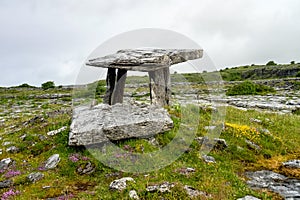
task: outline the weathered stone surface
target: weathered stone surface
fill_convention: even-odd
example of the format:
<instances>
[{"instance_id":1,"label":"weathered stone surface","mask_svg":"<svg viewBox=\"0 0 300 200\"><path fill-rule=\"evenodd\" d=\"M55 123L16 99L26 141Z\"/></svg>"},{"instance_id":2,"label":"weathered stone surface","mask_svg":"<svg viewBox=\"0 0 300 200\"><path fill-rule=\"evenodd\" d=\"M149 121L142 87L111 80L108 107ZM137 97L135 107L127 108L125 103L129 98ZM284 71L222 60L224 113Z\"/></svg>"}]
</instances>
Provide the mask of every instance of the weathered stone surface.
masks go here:
<instances>
[{"instance_id":1,"label":"weathered stone surface","mask_svg":"<svg viewBox=\"0 0 300 200\"><path fill-rule=\"evenodd\" d=\"M58 164L60 160L59 154L55 154L51 156L51 158L50 156L46 162L45 167L47 169L51 169L55 168Z\"/></svg>"},{"instance_id":2,"label":"weathered stone surface","mask_svg":"<svg viewBox=\"0 0 300 200\"><path fill-rule=\"evenodd\" d=\"M12 180L3 180L5 181L1 181L0 184L0 189L4 188L8 188L8 187L12 186L13 182Z\"/></svg>"},{"instance_id":3,"label":"weathered stone surface","mask_svg":"<svg viewBox=\"0 0 300 200\"><path fill-rule=\"evenodd\" d=\"M295 199L300 198L300 181L296 179L291 179L285 176L271 171L263 170L261 171L252 172L248 172L247 171L246 176L251 179L247 181L247 184L251 187L255 189L267 189L280 194L280 195L286 199Z\"/></svg>"},{"instance_id":4,"label":"weathered stone surface","mask_svg":"<svg viewBox=\"0 0 300 200\"><path fill-rule=\"evenodd\" d=\"M86 174L90 174L94 172L95 170L95 165L94 165L90 162L88 162L84 165L80 165L77 169L77 173L81 174L82 175Z\"/></svg>"},{"instance_id":5,"label":"weathered stone surface","mask_svg":"<svg viewBox=\"0 0 300 200\"><path fill-rule=\"evenodd\" d=\"M248 195L242 198L238 198L237 200L259 200L261 199L251 196Z\"/></svg>"},{"instance_id":6,"label":"weathered stone surface","mask_svg":"<svg viewBox=\"0 0 300 200\"><path fill-rule=\"evenodd\" d=\"M205 162L208 163L216 163L215 159L213 158L215 157L204 155L202 157Z\"/></svg>"},{"instance_id":7,"label":"weathered stone surface","mask_svg":"<svg viewBox=\"0 0 300 200\"><path fill-rule=\"evenodd\" d=\"M56 130L51 131L46 134L49 136L53 136L67 129L67 127L65 126L61 128Z\"/></svg>"},{"instance_id":8,"label":"weathered stone surface","mask_svg":"<svg viewBox=\"0 0 300 200\"><path fill-rule=\"evenodd\" d=\"M209 195L205 192L200 191L195 189L196 188L190 187L192 186L185 185L184 188L186 191L186 192L190 198L194 198L201 195L202 196L207 197L205 198L209 198L212 196L210 195Z\"/></svg>"},{"instance_id":9,"label":"weathered stone surface","mask_svg":"<svg viewBox=\"0 0 300 200\"><path fill-rule=\"evenodd\" d=\"M261 147L256 144L255 143L251 141L246 139L245 142L247 143L248 147L257 151L260 151L261 149Z\"/></svg>"},{"instance_id":10,"label":"weathered stone surface","mask_svg":"<svg viewBox=\"0 0 300 200\"><path fill-rule=\"evenodd\" d=\"M134 190L130 190L129 192L129 196L131 199L138 200L140 199L136 191Z\"/></svg>"},{"instance_id":11,"label":"weathered stone surface","mask_svg":"<svg viewBox=\"0 0 300 200\"><path fill-rule=\"evenodd\" d=\"M203 49L155 49L147 48L145 49L131 49L119 50L117 53L98 58L92 59L87 62L86 65L98 67L123 69L137 71L142 71L146 72L153 71L167 67L171 65L183 62L190 60L201 58L203 55Z\"/></svg>"},{"instance_id":12,"label":"weathered stone surface","mask_svg":"<svg viewBox=\"0 0 300 200\"><path fill-rule=\"evenodd\" d=\"M18 148L15 146L11 146L7 148L6 151L6 152L11 153L15 153L19 152L19 148Z\"/></svg>"},{"instance_id":13,"label":"weathered stone surface","mask_svg":"<svg viewBox=\"0 0 300 200\"><path fill-rule=\"evenodd\" d=\"M194 168L188 167L186 168L181 168L176 170L176 172L180 172L179 173L184 175L188 175L195 172L196 170Z\"/></svg>"},{"instance_id":14,"label":"weathered stone surface","mask_svg":"<svg viewBox=\"0 0 300 200\"><path fill-rule=\"evenodd\" d=\"M5 169L6 169L15 162L14 161L14 160L10 158L4 158L6 159L2 159L0 162L0 170Z\"/></svg>"},{"instance_id":15,"label":"weathered stone surface","mask_svg":"<svg viewBox=\"0 0 300 200\"><path fill-rule=\"evenodd\" d=\"M114 190L118 190L120 191L124 190L127 186L126 182L128 181L132 181L135 182L133 178L129 177L125 177L120 179L115 180L112 182L110 184L109 188Z\"/></svg>"},{"instance_id":16,"label":"weathered stone surface","mask_svg":"<svg viewBox=\"0 0 300 200\"><path fill-rule=\"evenodd\" d=\"M30 173L27 177L27 179L31 182L35 182L43 178L44 176L44 174L40 172L32 172L34 173Z\"/></svg>"},{"instance_id":17,"label":"weathered stone surface","mask_svg":"<svg viewBox=\"0 0 300 200\"><path fill-rule=\"evenodd\" d=\"M167 182L164 182L164 183L156 185L150 186L149 185L146 189L146 191L150 192L154 192L158 191L163 193L165 192L169 192L171 191L171 187L172 189L175 185L175 184Z\"/></svg>"},{"instance_id":18,"label":"weathered stone surface","mask_svg":"<svg viewBox=\"0 0 300 200\"><path fill-rule=\"evenodd\" d=\"M300 160L290 160L286 162L283 162L283 166L289 168L300 168Z\"/></svg>"},{"instance_id":19,"label":"weathered stone surface","mask_svg":"<svg viewBox=\"0 0 300 200\"><path fill-rule=\"evenodd\" d=\"M207 137L198 137L194 139L200 143L198 144L202 145L204 143L206 146L210 146L212 149L212 147L219 150L223 150L227 148L228 146L225 140L226 139L214 138L212 142L209 142Z\"/></svg>"},{"instance_id":20,"label":"weathered stone surface","mask_svg":"<svg viewBox=\"0 0 300 200\"><path fill-rule=\"evenodd\" d=\"M173 127L173 123L166 110L152 105L148 106L144 105L128 105L116 104L111 106L106 104L100 104L92 108L81 107L74 109L72 123L70 128L69 141L69 145L88 145L98 143L106 142L110 140L116 140L140 137L149 137L162 132L168 131Z\"/></svg>"}]
</instances>

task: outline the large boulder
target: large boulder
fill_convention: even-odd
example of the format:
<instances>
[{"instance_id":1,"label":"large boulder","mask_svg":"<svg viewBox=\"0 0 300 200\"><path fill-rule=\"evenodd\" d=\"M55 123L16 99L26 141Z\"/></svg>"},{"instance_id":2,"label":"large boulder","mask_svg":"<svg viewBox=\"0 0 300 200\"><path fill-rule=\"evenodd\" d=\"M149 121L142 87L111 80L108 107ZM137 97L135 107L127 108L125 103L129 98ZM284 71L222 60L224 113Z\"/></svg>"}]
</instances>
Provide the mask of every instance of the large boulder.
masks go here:
<instances>
[{"instance_id":1,"label":"large boulder","mask_svg":"<svg viewBox=\"0 0 300 200\"><path fill-rule=\"evenodd\" d=\"M82 145L88 145L105 142L133 138L146 138L170 130L173 126L173 122L165 109L152 105L146 105L116 104L114 105L100 104L93 107L78 107L73 110L73 119L70 128L69 141L69 145L77 146Z\"/></svg>"}]
</instances>

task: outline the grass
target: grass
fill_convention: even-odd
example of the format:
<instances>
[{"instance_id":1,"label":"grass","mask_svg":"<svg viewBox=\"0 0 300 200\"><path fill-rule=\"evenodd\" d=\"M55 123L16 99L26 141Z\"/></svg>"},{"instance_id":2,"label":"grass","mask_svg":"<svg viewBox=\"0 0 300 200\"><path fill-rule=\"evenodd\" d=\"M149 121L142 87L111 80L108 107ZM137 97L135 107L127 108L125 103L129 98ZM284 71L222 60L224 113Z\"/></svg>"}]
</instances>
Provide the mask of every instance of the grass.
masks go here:
<instances>
[{"instance_id":1,"label":"grass","mask_svg":"<svg viewBox=\"0 0 300 200\"><path fill-rule=\"evenodd\" d=\"M226 140L229 146L226 150L213 149L209 154L216 159L216 164L208 164L203 161L199 153L201 146L196 140L192 140L188 150L182 153L179 158L163 167L151 172L129 173L116 170L103 164L94 155L102 153L99 149L88 149L81 147L71 147L67 145L69 129L51 137L46 135L47 131L55 130L65 126L69 127L71 122L71 114L67 112L53 112L55 111L68 110L71 106L71 98L55 99L43 99L27 98L32 94L39 95L48 93L52 94L59 93L69 94L70 90L56 89L51 89L44 91L35 88L31 89L2 89L0 94L1 108L0 117L7 119L0 126L1 143L9 141L20 149L19 153L12 154L5 151L6 147L2 146L3 152L0 156L0 159L11 157L17 162L13 169L22 173L11 178L14 183L13 189L21 192L13 199L43 199L62 196L66 198L83 199L129 199L128 194L131 189L135 189L141 199L189 199L182 186L188 185L211 195L211 199L235 199L248 195L252 195L262 199L279 199L278 195L266 191L252 190L245 183L244 172L248 170L270 169L292 177L299 177L300 172L282 169L280 163L289 159L300 159L300 116L295 114L280 115L275 113L265 113L252 110L244 111L230 107L226 108L225 127L220 136ZM180 149L182 144L175 138L186 138L192 132L187 128L194 128L196 136L204 136L208 134L204 127L210 124L213 110L192 106L186 111L178 105L167 108L175 124L174 130L155 136L158 146L152 145L145 139L132 139L114 143L128 153L138 153L142 155L152 152L156 152L160 147L166 147L170 142L175 140L176 148ZM123 191L113 191L109 189L110 182L118 178L127 176L133 177L136 183L129 183L127 188ZM147 186L162 183L167 181L176 185L170 192L164 193L155 192L153 193L145 191ZM40 169L48 158L56 152L60 155L61 161L55 169L49 170ZM91 175L82 175L77 172L77 168L86 166L89 161L96 169ZM44 172L44 178L34 183L30 183L26 177L30 172ZM251 140L261 147L262 151L256 151L248 147L245 139ZM184 175L177 172L186 167L191 167L195 169L194 173ZM5 180L5 171L0 176L0 181ZM1 194L7 192L10 188L0 189ZM262 123L252 122L251 118L259 119ZM47 140L40 140L40 135L46 136ZM75 155L79 158L76 162L71 158ZM17 107L21 112L13 112ZM26 134L24 140L19 137ZM36 116L40 116L35 120L31 120ZM190 117L180 118L185 115ZM219 120L213 123L219 124ZM205 196L199 199L207 199Z\"/></svg>"}]
</instances>

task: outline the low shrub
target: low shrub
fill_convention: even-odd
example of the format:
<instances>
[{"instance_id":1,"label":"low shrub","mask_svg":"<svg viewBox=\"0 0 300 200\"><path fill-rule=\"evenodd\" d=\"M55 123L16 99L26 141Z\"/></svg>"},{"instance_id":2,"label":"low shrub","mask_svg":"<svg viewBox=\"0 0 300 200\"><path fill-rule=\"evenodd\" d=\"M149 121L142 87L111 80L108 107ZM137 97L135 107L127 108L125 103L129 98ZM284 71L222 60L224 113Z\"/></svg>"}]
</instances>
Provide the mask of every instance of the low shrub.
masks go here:
<instances>
[{"instance_id":1,"label":"low shrub","mask_svg":"<svg viewBox=\"0 0 300 200\"><path fill-rule=\"evenodd\" d=\"M275 91L275 89L271 87L254 83L250 81L245 81L241 83L233 86L227 90L226 95L232 96L237 95L256 95L270 93L274 93Z\"/></svg>"}]
</instances>

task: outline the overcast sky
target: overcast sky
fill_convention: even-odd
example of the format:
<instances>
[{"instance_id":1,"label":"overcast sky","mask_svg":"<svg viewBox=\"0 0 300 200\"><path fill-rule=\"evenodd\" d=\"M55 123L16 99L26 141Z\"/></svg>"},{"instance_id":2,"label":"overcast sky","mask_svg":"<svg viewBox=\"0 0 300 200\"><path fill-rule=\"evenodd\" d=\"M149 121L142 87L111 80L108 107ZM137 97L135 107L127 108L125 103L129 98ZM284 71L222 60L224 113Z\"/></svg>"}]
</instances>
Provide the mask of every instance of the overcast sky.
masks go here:
<instances>
[{"instance_id":1,"label":"overcast sky","mask_svg":"<svg viewBox=\"0 0 300 200\"><path fill-rule=\"evenodd\" d=\"M190 38L202 46L218 68L222 68L247 64L264 64L271 59L279 63L288 63L293 60L300 63L300 0L294 0L168 0L0 0L0 86L18 85L22 83L37 85L49 80L55 81L56 85L63 84L73 84L84 61L97 46L114 36L123 32L143 28L157 28L166 29L178 32Z\"/></svg>"}]
</instances>

